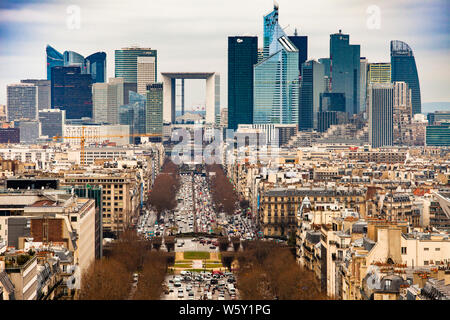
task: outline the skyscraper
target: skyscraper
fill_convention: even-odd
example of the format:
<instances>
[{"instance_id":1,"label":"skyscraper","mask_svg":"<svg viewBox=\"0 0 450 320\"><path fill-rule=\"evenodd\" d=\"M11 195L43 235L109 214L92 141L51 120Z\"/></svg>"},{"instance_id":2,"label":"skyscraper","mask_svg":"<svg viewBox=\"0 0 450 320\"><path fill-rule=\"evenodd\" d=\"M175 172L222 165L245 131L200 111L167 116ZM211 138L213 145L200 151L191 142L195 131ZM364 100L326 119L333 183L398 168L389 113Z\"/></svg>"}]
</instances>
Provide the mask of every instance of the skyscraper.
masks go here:
<instances>
[{"instance_id":1,"label":"skyscraper","mask_svg":"<svg viewBox=\"0 0 450 320\"><path fill-rule=\"evenodd\" d=\"M298 122L300 130L318 129L318 115L320 104L320 97L321 93L325 92L324 71L324 65L314 60L306 61L302 66L302 75L300 87L299 102L299 118Z\"/></svg>"},{"instance_id":2,"label":"skyscraper","mask_svg":"<svg viewBox=\"0 0 450 320\"><path fill-rule=\"evenodd\" d=\"M37 120L16 120L18 121L14 121L14 127L20 129L20 143L31 144L36 143L41 134L41 123Z\"/></svg>"},{"instance_id":3,"label":"skyscraper","mask_svg":"<svg viewBox=\"0 0 450 320\"><path fill-rule=\"evenodd\" d=\"M361 57L360 60L360 103L359 101L360 108L360 112L365 111L366 111L366 107L367 87L367 75L368 61L365 57Z\"/></svg>"},{"instance_id":4,"label":"skyscraper","mask_svg":"<svg viewBox=\"0 0 450 320\"><path fill-rule=\"evenodd\" d=\"M39 111L39 120L41 123L41 133L43 136L47 136L51 138L55 136L62 136L63 132L63 128L65 123L65 111L57 109L45 109Z\"/></svg>"},{"instance_id":5,"label":"skyscraper","mask_svg":"<svg viewBox=\"0 0 450 320\"><path fill-rule=\"evenodd\" d=\"M97 52L85 58L86 64L88 71L89 75L90 73L94 82L92 83L105 82L107 78L106 69L106 53L104 52Z\"/></svg>"},{"instance_id":6,"label":"skyscraper","mask_svg":"<svg viewBox=\"0 0 450 320\"><path fill-rule=\"evenodd\" d=\"M252 37L248 36L244 37L233 36L228 38L228 128L235 130L238 128L238 124L251 124L253 121L253 79L254 81L253 67L257 62L258 58L257 37Z\"/></svg>"},{"instance_id":7,"label":"skyscraper","mask_svg":"<svg viewBox=\"0 0 450 320\"><path fill-rule=\"evenodd\" d=\"M391 81L391 64L389 63L369 63L368 68L368 83L390 83Z\"/></svg>"},{"instance_id":8,"label":"skyscraper","mask_svg":"<svg viewBox=\"0 0 450 320\"><path fill-rule=\"evenodd\" d=\"M349 45L349 34L343 34L340 29L338 33L330 35L330 70L331 92L341 92L345 94L346 104L346 112L352 115L360 112L360 45Z\"/></svg>"},{"instance_id":9,"label":"skyscraper","mask_svg":"<svg viewBox=\"0 0 450 320\"><path fill-rule=\"evenodd\" d=\"M253 124L298 124L299 88L299 52L297 48L288 38L278 23L278 6L276 5L273 11L264 17L264 53L265 59L254 66L254 97L253 120Z\"/></svg>"},{"instance_id":10,"label":"skyscraper","mask_svg":"<svg viewBox=\"0 0 450 320\"><path fill-rule=\"evenodd\" d=\"M137 56L137 93L142 94L140 95L145 95L147 90L147 85L155 83L157 78L156 73L156 56Z\"/></svg>"},{"instance_id":11,"label":"skyscraper","mask_svg":"<svg viewBox=\"0 0 450 320\"><path fill-rule=\"evenodd\" d=\"M409 135L407 131L407 127L411 124L412 120L411 89L410 90L406 82L394 82L394 91L393 114L393 140L394 144L399 145L404 145Z\"/></svg>"},{"instance_id":12,"label":"skyscraper","mask_svg":"<svg viewBox=\"0 0 450 320\"><path fill-rule=\"evenodd\" d=\"M64 66L64 55L59 52L51 46L47 45L46 47L47 67L47 80L51 80L51 69L56 66Z\"/></svg>"},{"instance_id":13,"label":"skyscraper","mask_svg":"<svg viewBox=\"0 0 450 320\"><path fill-rule=\"evenodd\" d=\"M93 108L93 117L95 122L101 123L118 124L119 122L119 107L124 104L124 97L123 78L110 78L108 83L97 83L93 84L92 88Z\"/></svg>"},{"instance_id":14,"label":"skyscraper","mask_svg":"<svg viewBox=\"0 0 450 320\"><path fill-rule=\"evenodd\" d=\"M22 119L33 120L37 119L38 105L38 87L32 84L24 83L16 84L7 85L7 121L9 122Z\"/></svg>"},{"instance_id":15,"label":"skyscraper","mask_svg":"<svg viewBox=\"0 0 450 320\"><path fill-rule=\"evenodd\" d=\"M421 95L418 74L415 60L412 49L404 42L398 40L394 40L390 42L391 60L391 81L403 81L407 83L412 92L411 101L412 99L412 114L421 113Z\"/></svg>"},{"instance_id":16,"label":"skyscraper","mask_svg":"<svg viewBox=\"0 0 450 320\"><path fill-rule=\"evenodd\" d=\"M147 100L146 105L147 109L146 124L146 132L150 134L162 134L163 130L163 83L155 83L147 86ZM150 140L157 141L161 141L162 140L157 138L153 139Z\"/></svg>"},{"instance_id":17,"label":"skyscraper","mask_svg":"<svg viewBox=\"0 0 450 320\"><path fill-rule=\"evenodd\" d=\"M301 75L301 67L304 62L307 61L308 57L308 37L306 36L298 36L297 34L297 30L296 28L294 36L288 36L289 40L295 45L299 52L299 70Z\"/></svg>"},{"instance_id":18,"label":"skyscraper","mask_svg":"<svg viewBox=\"0 0 450 320\"><path fill-rule=\"evenodd\" d=\"M394 84L375 83L373 84L369 84L368 91L368 96L369 132L369 143L375 148L383 146L389 146L393 145L393 113L394 91Z\"/></svg>"},{"instance_id":19,"label":"skyscraper","mask_svg":"<svg viewBox=\"0 0 450 320\"><path fill-rule=\"evenodd\" d=\"M75 67L76 66L80 67L80 74L90 74L92 77L93 83L100 82L105 82L106 76L106 53L102 52L97 52L85 58L80 54L76 52L72 51L66 51L62 54L50 46L48 44L46 48L47 60L47 80L51 80L51 68L57 66Z\"/></svg>"},{"instance_id":20,"label":"skyscraper","mask_svg":"<svg viewBox=\"0 0 450 320\"><path fill-rule=\"evenodd\" d=\"M47 80L27 79L25 80L21 80L21 83L28 83L33 84L38 87L38 110L42 110L45 109L50 108L51 104L51 81Z\"/></svg>"},{"instance_id":21,"label":"skyscraper","mask_svg":"<svg viewBox=\"0 0 450 320\"><path fill-rule=\"evenodd\" d=\"M135 134L146 133L146 99L147 99L146 95L141 95L135 92L131 91L129 93L129 103L125 105L119 106L119 123L123 125L128 125L130 129L130 134ZM135 143L140 137L130 137L130 143Z\"/></svg>"},{"instance_id":22,"label":"skyscraper","mask_svg":"<svg viewBox=\"0 0 450 320\"><path fill-rule=\"evenodd\" d=\"M67 119L80 119L84 117L92 118L92 79L91 75L81 73L80 67L59 67L52 67L51 86L51 101L52 109L59 108L57 109L65 110Z\"/></svg>"},{"instance_id":23,"label":"skyscraper","mask_svg":"<svg viewBox=\"0 0 450 320\"><path fill-rule=\"evenodd\" d=\"M130 48L123 48L119 50L115 50L115 78L124 78L124 83L138 83L138 78L137 73L138 66L137 57L155 57L155 75L157 72L157 51L150 48L128 47Z\"/></svg>"}]
</instances>

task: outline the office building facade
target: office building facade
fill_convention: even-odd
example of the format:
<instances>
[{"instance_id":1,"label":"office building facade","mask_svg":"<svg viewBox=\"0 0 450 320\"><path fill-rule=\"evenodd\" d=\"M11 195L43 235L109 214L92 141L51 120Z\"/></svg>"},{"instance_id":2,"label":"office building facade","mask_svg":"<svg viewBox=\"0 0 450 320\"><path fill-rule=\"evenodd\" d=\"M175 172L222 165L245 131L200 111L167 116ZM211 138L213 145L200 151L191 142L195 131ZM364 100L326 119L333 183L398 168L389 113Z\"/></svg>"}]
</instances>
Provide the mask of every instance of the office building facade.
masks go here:
<instances>
[{"instance_id":1,"label":"office building facade","mask_svg":"<svg viewBox=\"0 0 450 320\"><path fill-rule=\"evenodd\" d=\"M57 109L45 109L39 111L39 120L41 123L41 136L47 136L50 138L57 136L62 136L65 123L65 111Z\"/></svg>"},{"instance_id":2,"label":"office building facade","mask_svg":"<svg viewBox=\"0 0 450 320\"><path fill-rule=\"evenodd\" d=\"M130 47L128 48L123 48L119 50L115 50L115 78L123 78L125 83L138 83L138 57L155 57L155 76L157 72L157 51L150 48Z\"/></svg>"},{"instance_id":3,"label":"office building facade","mask_svg":"<svg viewBox=\"0 0 450 320\"><path fill-rule=\"evenodd\" d=\"M119 123L123 125L128 125L130 129L130 135L145 134L146 132L146 103L147 95L141 95L135 92L129 91L129 103L125 105L119 106ZM130 137L130 143L136 143L139 141L139 137Z\"/></svg>"},{"instance_id":4,"label":"office building facade","mask_svg":"<svg viewBox=\"0 0 450 320\"><path fill-rule=\"evenodd\" d=\"M107 77L106 68L106 53L104 52L97 52L85 58L85 62L87 67L88 72L91 76L93 80L93 83L106 82Z\"/></svg>"},{"instance_id":5,"label":"office building facade","mask_svg":"<svg viewBox=\"0 0 450 320\"><path fill-rule=\"evenodd\" d=\"M367 79L368 61L365 57L361 57L360 60L360 103L359 101L360 108L360 112L366 111L366 107L367 89Z\"/></svg>"},{"instance_id":6,"label":"office building facade","mask_svg":"<svg viewBox=\"0 0 450 320\"><path fill-rule=\"evenodd\" d=\"M94 121L100 123L119 124L119 107L124 104L124 84L122 78L110 78L108 83L97 83L93 84L92 88L93 102L93 113Z\"/></svg>"},{"instance_id":7,"label":"office building facade","mask_svg":"<svg viewBox=\"0 0 450 320\"><path fill-rule=\"evenodd\" d=\"M14 144L16 143L20 143L20 129L18 128L0 128L0 143L10 143Z\"/></svg>"},{"instance_id":8,"label":"office building facade","mask_svg":"<svg viewBox=\"0 0 450 320\"><path fill-rule=\"evenodd\" d=\"M324 65L314 60L306 61L302 66L302 75L300 87L299 110L299 130L303 130L318 129L318 114L320 107L321 94L326 90L324 79Z\"/></svg>"},{"instance_id":9,"label":"office building facade","mask_svg":"<svg viewBox=\"0 0 450 320\"><path fill-rule=\"evenodd\" d=\"M92 118L93 114L92 109L92 77L87 74L81 74L81 70L80 67L52 67L51 86L51 102L52 109L59 108L57 109L65 110L67 119L80 119L84 117Z\"/></svg>"},{"instance_id":10,"label":"office building facade","mask_svg":"<svg viewBox=\"0 0 450 320\"><path fill-rule=\"evenodd\" d=\"M411 94L411 90L406 82L394 82L394 91L393 114L393 134L394 144L399 145L404 145L410 135L408 132L408 128L412 121L412 113Z\"/></svg>"},{"instance_id":11,"label":"office building facade","mask_svg":"<svg viewBox=\"0 0 450 320\"><path fill-rule=\"evenodd\" d=\"M426 126L426 145L429 146L450 147L450 122L446 122L439 125L432 125Z\"/></svg>"},{"instance_id":12,"label":"office building facade","mask_svg":"<svg viewBox=\"0 0 450 320\"><path fill-rule=\"evenodd\" d=\"M28 120L16 120L18 121L14 121L14 127L19 128L20 130L20 143L31 144L36 143L41 134L41 124L39 121L35 120L30 121Z\"/></svg>"},{"instance_id":13,"label":"office building facade","mask_svg":"<svg viewBox=\"0 0 450 320\"><path fill-rule=\"evenodd\" d=\"M251 124L253 121L253 67L258 61L258 41L257 37L242 37L234 36L228 38L228 128L236 130L239 124Z\"/></svg>"},{"instance_id":14,"label":"office building facade","mask_svg":"<svg viewBox=\"0 0 450 320\"><path fill-rule=\"evenodd\" d=\"M51 80L51 71L53 67L60 66L64 66L64 55L49 45L47 45L46 48L46 64L47 76L47 80Z\"/></svg>"},{"instance_id":15,"label":"office building facade","mask_svg":"<svg viewBox=\"0 0 450 320\"><path fill-rule=\"evenodd\" d=\"M158 134L162 135L163 129L163 83L155 83L147 86L147 97L146 106L147 110L146 123L146 130L148 134ZM154 141L161 139L155 138L150 139Z\"/></svg>"},{"instance_id":16,"label":"office building facade","mask_svg":"<svg viewBox=\"0 0 450 320\"><path fill-rule=\"evenodd\" d=\"M330 72L331 92L337 92L344 93L346 101L346 112L352 115L360 112L360 45L349 45L349 34L338 33L330 35Z\"/></svg>"},{"instance_id":17,"label":"office building facade","mask_svg":"<svg viewBox=\"0 0 450 320\"><path fill-rule=\"evenodd\" d=\"M33 84L38 87L38 110L40 110L47 109L51 107L51 81L47 80L29 79L25 79L27 80L21 80L21 83L26 83Z\"/></svg>"},{"instance_id":18,"label":"office building facade","mask_svg":"<svg viewBox=\"0 0 450 320\"><path fill-rule=\"evenodd\" d=\"M298 36L297 33L297 29L294 36L288 36L289 40L295 45L299 52L298 57L299 55L299 62L298 62L300 74L301 75L302 70L301 68L302 64L308 60L308 37L306 36Z\"/></svg>"},{"instance_id":19,"label":"office building facade","mask_svg":"<svg viewBox=\"0 0 450 320\"><path fill-rule=\"evenodd\" d=\"M369 63L368 66L368 83L390 83L391 81L391 64L389 63Z\"/></svg>"},{"instance_id":20,"label":"office building facade","mask_svg":"<svg viewBox=\"0 0 450 320\"><path fill-rule=\"evenodd\" d=\"M155 83L157 79L156 70L156 56L137 56L137 93L142 94L140 95L145 95L147 90L147 85Z\"/></svg>"},{"instance_id":21,"label":"office building facade","mask_svg":"<svg viewBox=\"0 0 450 320\"><path fill-rule=\"evenodd\" d=\"M11 122L15 120L25 119L32 120L37 119L38 105L38 87L32 84L24 83L16 84L7 85L7 121Z\"/></svg>"},{"instance_id":22,"label":"office building facade","mask_svg":"<svg viewBox=\"0 0 450 320\"><path fill-rule=\"evenodd\" d=\"M372 146L374 148L393 145L393 113L394 91L394 84L384 84L376 83L374 84L370 84L368 88L368 97L369 107L368 111L369 115L369 142Z\"/></svg>"},{"instance_id":23,"label":"office building facade","mask_svg":"<svg viewBox=\"0 0 450 320\"><path fill-rule=\"evenodd\" d=\"M391 50L391 81L403 81L407 83L412 92L411 100L412 102L412 114L414 115L421 112L421 97L420 86L416 64L412 49L404 42L397 40L391 41L390 52Z\"/></svg>"}]
</instances>

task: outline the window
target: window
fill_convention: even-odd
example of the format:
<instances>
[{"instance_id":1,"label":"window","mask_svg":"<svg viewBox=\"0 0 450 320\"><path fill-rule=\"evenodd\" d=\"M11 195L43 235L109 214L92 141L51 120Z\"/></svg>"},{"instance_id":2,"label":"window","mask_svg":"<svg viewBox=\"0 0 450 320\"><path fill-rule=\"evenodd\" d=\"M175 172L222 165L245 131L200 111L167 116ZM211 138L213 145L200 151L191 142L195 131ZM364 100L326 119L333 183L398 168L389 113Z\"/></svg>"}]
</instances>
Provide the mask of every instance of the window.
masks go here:
<instances>
[{"instance_id":1,"label":"window","mask_svg":"<svg viewBox=\"0 0 450 320\"><path fill-rule=\"evenodd\" d=\"M440 248L435 248L435 251L440 251Z\"/></svg>"},{"instance_id":2,"label":"window","mask_svg":"<svg viewBox=\"0 0 450 320\"><path fill-rule=\"evenodd\" d=\"M76 216L72 216L71 218L71 222L77 222L77 217Z\"/></svg>"},{"instance_id":3,"label":"window","mask_svg":"<svg viewBox=\"0 0 450 320\"><path fill-rule=\"evenodd\" d=\"M424 251L429 251L429 248L424 248Z\"/></svg>"},{"instance_id":4,"label":"window","mask_svg":"<svg viewBox=\"0 0 450 320\"><path fill-rule=\"evenodd\" d=\"M401 250L401 254L407 254L407 248L406 247L402 247Z\"/></svg>"},{"instance_id":5,"label":"window","mask_svg":"<svg viewBox=\"0 0 450 320\"><path fill-rule=\"evenodd\" d=\"M429 261L424 261L424 265L429 265Z\"/></svg>"}]
</instances>

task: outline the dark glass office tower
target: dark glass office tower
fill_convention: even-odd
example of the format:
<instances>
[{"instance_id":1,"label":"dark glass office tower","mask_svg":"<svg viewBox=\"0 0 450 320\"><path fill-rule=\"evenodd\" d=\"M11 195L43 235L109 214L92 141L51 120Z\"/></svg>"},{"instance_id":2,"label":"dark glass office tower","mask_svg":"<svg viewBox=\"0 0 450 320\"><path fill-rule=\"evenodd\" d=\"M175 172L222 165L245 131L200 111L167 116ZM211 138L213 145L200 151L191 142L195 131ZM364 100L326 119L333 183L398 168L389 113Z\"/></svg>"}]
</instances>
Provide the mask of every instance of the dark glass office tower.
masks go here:
<instances>
[{"instance_id":1,"label":"dark glass office tower","mask_svg":"<svg viewBox=\"0 0 450 320\"><path fill-rule=\"evenodd\" d=\"M346 112L350 115L359 113L360 109L359 103L360 101L360 45L349 45L349 34L338 33L330 35L330 71L331 91L344 93L346 101Z\"/></svg>"},{"instance_id":2,"label":"dark glass office tower","mask_svg":"<svg viewBox=\"0 0 450 320\"><path fill-rule=\"evenodd\" d=\"M288 36L289 40L296 46L299 51L299 66L300 76L301 74L301 67L304 62L307 61L308 57L308 37L306 36L301 36L295 35L293 36Z\"/></svg>"},{"instance_id":3,"label":"dark glass office tower","mask_svg":"<svg viewBox=\"0 0 450 320\"><path fill-rule=\"evenodd\" d=\"M92 118L92 77L88 74L81 74L80 67L59 67L52 67L51 84L51 101L52 109L58 108L66 111L66 119L80 119L84 117Z\"/></svg>"},{"instance_id":4,"label":"dark glass office tower","mask_svg":"<svg viewBox=\"0 0 450 320\"><path fill-rule=\"evenodd\" d=\"M93 83L104 82L106 81L106 53L104 52L97 52L85 58L87 69L88 67L88 73L92 75Z\"/></svg>"},{"instance_id":5,"label":"dark glass office tower","mask_svg":"<svg viewBox=\"0 0 450 320\"><path fill-rule=\"evenodd\" d=\"M258 57L258 41L257 37L247 36L243 37L233 36L228 38L228 128L236 130L239 124L253 124L253 83L254 79L253 66L257 63Z\"/></svg>"},{"instance_id":6,"label":"dark glass office tower","mask_svg":"<svg viewBox=\"0 0 450 320\"><path fill-rule=\"evenodd\" d=\"M76 52L72 51L65 51L64 54L64 66L79 66L82 74L88 73L87 67L86 65L85 58L81 55Z\"/></svg>"},{"instance_id":7,"label":"dark glass office tower","mask_svg":"<svg viewBox=\"0 0 450 320\"><path fill-rule=\"evenodd\" d=\"M59 52L52 47L48 45L47 45L46 49L47 61L47 80L51 80L51 68L57 66L63 66L64 64L64 55Z\"/></svg>"},{"instance_id":8,"label":"dark glass office tower","mask_svg":"<svg viewBox=\"0 0 450 320\"><path fill-rule=\"evenodd\" d=\"M412 51L408 44L398 40L394 40L390 42L391 60L391 82L403 81L407 83L412 92L412 114L421 113L421 97L419 80L414 56Z\"/></svg>"},{"instance_id":9,"label":"dark glass office tower","mask_svg":"<svg viewBox=\"0 0 450 320\"><path fill-rule=\"evenodd\" d=\"M304 63L301 68L302 70L302 75L300 87L299 102L299 130L303 130L318 129L318 116L320 105L320 101L321 93L325 92L324 71L324 65L314 60L311 60Z\"/></svg>"}]
</instances>

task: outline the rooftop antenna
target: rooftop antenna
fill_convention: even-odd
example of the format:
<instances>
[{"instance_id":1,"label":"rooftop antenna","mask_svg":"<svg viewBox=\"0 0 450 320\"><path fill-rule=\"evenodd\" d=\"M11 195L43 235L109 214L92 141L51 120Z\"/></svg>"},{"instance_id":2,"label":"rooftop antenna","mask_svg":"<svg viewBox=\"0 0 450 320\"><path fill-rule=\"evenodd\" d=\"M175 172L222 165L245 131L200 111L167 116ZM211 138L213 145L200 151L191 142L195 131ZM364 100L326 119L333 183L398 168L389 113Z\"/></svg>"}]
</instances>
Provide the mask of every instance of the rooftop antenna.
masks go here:
<instances>
[{"instance_id":1,"label":"rooftop antenna","mask_svg":"<svg viewBox=\"0 0 450 320\"><path fill-rule=\"evenodd\" d=\"M277 10L279 9L279 3L278 5L277 1L274 0L273 2L274 4L274 9Z\"/></svg>"},{"instance_id":2,"label":"rooftop antenna","mask_svg":"<svg viewBox=\"0 0 450 320\"><path fill-rule=\"evenodd\" d=\"M294 31L294 36L298 36L298 32L296 27Z\"/></svg>"}]
</instances>

